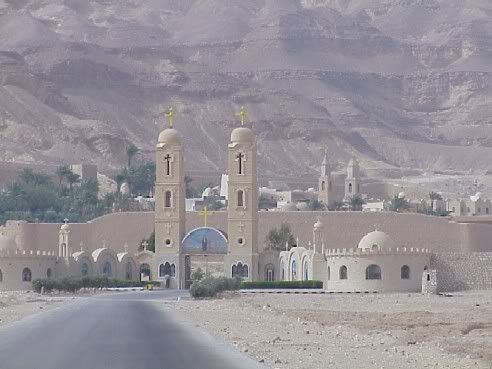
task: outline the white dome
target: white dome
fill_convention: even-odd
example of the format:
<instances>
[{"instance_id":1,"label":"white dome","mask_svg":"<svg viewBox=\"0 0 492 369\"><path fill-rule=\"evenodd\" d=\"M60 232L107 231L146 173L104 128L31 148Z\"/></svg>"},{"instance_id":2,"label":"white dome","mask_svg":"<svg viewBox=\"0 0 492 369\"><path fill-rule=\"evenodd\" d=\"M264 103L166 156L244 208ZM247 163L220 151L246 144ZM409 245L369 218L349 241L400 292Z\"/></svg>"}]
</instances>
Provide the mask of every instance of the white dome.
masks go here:
<instances>
[{"instance_id":1,"label":"white dome","mask_svg":"<svg viewBox=\"0 0 492 369\"><path fill-rule=\"evenodd\" d=\"M371 232L364 236L360 241L357 248L364 250L382 250L384 249L395 248L395 244L393 240L384 232L378 230Z\"/></svg>"},{"instance_id":2,"label":"white dome","mask_svg":"<svg viewBox=\"0 0 492 369\"><path fill-rule=\"evenodd\" d=\"M281 209L283 211L298 211L298 210L297 206L293 203L288 203L284 205L283 205Z\"/></svg>"},{"instance_id":3,"label":"white dome","mask_svg":"<svg viewBox=\"0 0 492 369\"><path fill-rule=\"evenodd\" d=\"M406 196L405 192L401 192L398 194L398 198L400 199L404 199Z\"/></svg>"},{"instance_id":4,"label":"white dome","mask_svg":"<svg viewBox=\"0 0 492 369\"><path fill-rule=\"evenodd\" d=\"M235 129L234 129L231 134L231 142L246 143L250 143L254 141L254 136L252 130L248 128L244 127L240 127Z\"/></svg>"},{"instance_id":5,"label":"white dome","mask_svg":"<svg viewBox=\"0 0 492 369\"><path fill-rule=\"evenodd\" d=\"M202 193L202 198L209 197L213 194L212 189L211 187L207 187L207 189L206 187Z\"/></svg>"},{"instance_id":6,"label":"white dome","mask_svg":"<svg viewBox=\"0 0 492 369\"><path fill-rule=\"evenodd\" d=\"M0 235L0 250L5 251L14 251L17 249L17 245L14 239L11 238L3 235Z\"/></svg>"},{"instance_id":7,"label":"white dome","mask_svg":"<svg viewBox=\"0 0 492 369\"><path fill-rule=\"evenodd\" d=\"M173 128L169 128L171 129L166 129L161 132L159 136L159 143L172 144L181 144L182 140L181 134L175 129Z\"/></svg>"}]
</instances>

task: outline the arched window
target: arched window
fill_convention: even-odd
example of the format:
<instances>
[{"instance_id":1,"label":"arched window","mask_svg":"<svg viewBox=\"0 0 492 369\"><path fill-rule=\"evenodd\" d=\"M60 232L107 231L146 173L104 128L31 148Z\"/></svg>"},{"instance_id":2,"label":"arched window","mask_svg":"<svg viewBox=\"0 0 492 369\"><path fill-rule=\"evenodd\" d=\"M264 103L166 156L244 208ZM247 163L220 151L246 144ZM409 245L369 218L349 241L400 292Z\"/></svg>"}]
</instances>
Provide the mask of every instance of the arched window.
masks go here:
<instances>
[{"instance_id":1,"label":"arched window","mask_svg":"<svg viewBox=\"0 0 492 369\"><path fill-rule=\"evenodd\" d=\"M487 206L486 208L486 214L489 214L490 212L490 210Z\"/></svg>"},{"instance_id":2,"label":"arched window","mask_svg":"<svg viewBox=\"0 0 492 369\"><path fill-rule=\"evenodd\" d=\"M171 277L175 277L176 275L176 268L175 264L172 264L171 267Z\"/></svg>"},{"instance_id":3,"label":"arched window","mask_svg":"<svg viewBox=\"0 0 492 369\"><path fill-rule=\"evenodd\" d=\"M142 263L144 264L141 264L140 269L141 276L145 277L143 278L149 277L150 279L151 275L151 272L150 265L146 263Z\"/></svg>"},{"instance_id":4,"label":"arched window","mask_svg":"<svg viewBox=\"0 0 492 369\"><path fill-rule=\"evenodd\" d=\"M88 275L89 273L89 267L87 263L83 263L81 266L81 274L83 277Z\"/></svg>"},{"instance_id":5,"label":"arched window","mask_svg":"<svg viewBox=\"0 0 492 369\"><path fill-rule=\"evenodd\" d=\"M24 268L22 272L22 281L25 282L31 282L32 276L31 270L28 268Z\"/></svg>"},{"instance_id":6,"label":"arched window","mask_svg":"<svg viewBox=\"0 0 492 369\"><path fill-rule=\"evenodd\" d=\"M103 265L103 275L109 277L113 276L112 275L112 267L110 262L108 261L106 261Z\"/></svg>"},{"instance_id":7,"label":"arched window","mask_svg":"<svg viewBox=\"0 0 492 369\"><path fill-rule=\"evenodd\" d=\"M239 263L232 265L232 277L247 278L248 278L249 274L249 268L247 264L242 264L240 261Z\"/></svg>"},{"instance_id":8,"label":"arched window","mask_svg":"<svg viewBox=\"0 0 492 369\"><path fill-rule=\"evenodd\" d=\"M349 183L349 193L352 193L352 183Z\"/></svg>"},{"instance_id":9,"label":"arched window","mask_svg":"<svg viewBox=\"0 0 492 369\"><path fill-rule=\"evenodd\" d=\"M62 255L60 256L65 257L67 256L67 245L64 243L62 243L61 247L62 251Z\"/></svg>"},{"instance_id":10,"label":"arched window","mask_svg":"<svg viewBox=\"0 0 492 369\"><path fill-rule=\"evenodd\" d=\"M52 270L53 269L49 268L48 267L47 272L46 274L48 279L50 279L52 276Z\"/></svg>"},{"instance_id":11,"label":"arched window","mask_svg":"<svg viewBox=\"0 0 492 369\"><path fill-rule=\"evenodd\" d=\"M171 263L167 262L165 264L161 264L159 268L159 277L172 276L173 276L172 271Z\"/></svg>"},{"instance_id":12,"label":"arched window","mask_svg":"<svg viewBox=\"0 0 492 369\"><path fill-rule=\"evenodd\" d=\"M339 278L340 280L344 280L348 279L348 274L347 267L343 265L343 266L340 267L339 272Z\"/></svg>"},{"instance_id":13,"label":"arched window","mask_svg":"<svg viewBox=\"0 0 492 369\"><path fill-rule=\"evenodd\" d=\"M327 280L330 280L330 276L331 272L329 265L327 268Z\"/></svg>"},{"instance_id":14,"label":"arched window","mask_svg":"<svg viewBox=\"0 0 492 369\"><path fill-rule=\"evenodd\" d=\"M297 267L296 262L294 259L291 264L291 280L297 280Z\"/></svg>"},{"instance_id":15,"label":"arched window","mask_svg":"<svg viewBox=\"0 0 492 369\"><path fill-rule=\"evenodd\" d=\"M281 280L285 280L285 266L283 260L280 265L281 275Z\"/></svg>"},{"instance_id":16,"label":"arched window","mask_svg":"<svg viewBox=\"0 0 492 369\"><path fill-rule=\"evenodd\" d=\"M133 277L133 267L131 262L129 260L126 265L126 272L125 274L126 280L131 280Z\"/></svg>"},{"instance_id":17,"label":"arched window","mask_svg":"<svg viewBox=\"0 0 492 369\"><path fill-rule=\"evenodd\" d=\"M238 190L237 193L237 206L239 207L243 207L244 205L244 191L240 190Z\"/></svg>"},{"instance_id":18,"label":"arched window","mask_svg":"<svg viewBox=\"0 0 492 369\"><path fill-rule=\"evenodd\" d=\"M3 274L1 270L0 271L0 282L3 282Z\"/></svg>"},{"instance_id":19,"label":"arched window","mask_svg":"<svg viewBox=\"0 0 492 369\"><path fill-rule=\"evenodd\" d=\"M381 280L381 270L379 266L377 265L371 264L373 265L369 265L366 269L366 280Z\"/></svg>"},{"instance_id":20,"label":"arched window","mask_svg":"<svg viewBox=\"0 0 492 369\"><path fill-rule=\"evenodd\" d=\"M273 264L267 264L265 267L265 280L268 281L274 281L274 268Z\"/></svg>"},{"instance_id":21,"label":"arched window","mask_svg":"<svg viewBox=\"0 0 492 369\"><path fill-rule=\"evenodd\" d=\"M304 280L309 280L309 276L308 263L306 259L303 264Z\"/></svg>"},{"instance_id":22,"label":"arched window","mask_svg":"<svg viewBox=\"0 0 492 369\"><path fill-rule=\"evenodd\" d=\"M401 267L401 279L410 279L410 270L409 266L405 265Z\"/></svg>"},{"instance_id":23,"label":"arched window","mask_svg":"<svg viewBox=\"0 0 492 369\"><path fill-rule=\"evenodd\" d=\"M325 189L325 181L322 181L321 186L321 190L324 191Z\"/></svg>"},{"instance_id":24,"label":"arched window","mask_svg":"<svg viewBox=\"0 0 492 369\"><path fill-rule=\"evenodd\" d=\"M167 208L171 208L172 206L172 192L170 191L166 191L165 194L165 202L164 207Z\"/></svg>"}]
</instances>

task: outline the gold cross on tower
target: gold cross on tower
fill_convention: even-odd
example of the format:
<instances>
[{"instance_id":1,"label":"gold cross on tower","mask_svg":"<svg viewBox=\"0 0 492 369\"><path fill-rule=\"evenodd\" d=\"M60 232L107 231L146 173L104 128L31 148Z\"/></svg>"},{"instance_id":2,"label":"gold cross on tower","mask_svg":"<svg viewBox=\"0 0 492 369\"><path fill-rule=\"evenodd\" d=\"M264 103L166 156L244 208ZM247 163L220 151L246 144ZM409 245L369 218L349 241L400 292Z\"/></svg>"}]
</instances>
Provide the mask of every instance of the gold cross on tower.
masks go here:
<instances>
[{"instance_id":1,"label":"gold cross on tower","mask_svg":"<svg viewBox=\"0 0 492 369\"><path fill-rule=\"evenodd\" d=\"M245 121L247 117L247 113L244 106L241 106L241 108L239 112L237 113L236 114L237 117L239 117L242 127L243 126Z\"/></svg>"},{"instance_id":2,"label":"gold cross on tower","mask_svg":"<svg viewBox=\"0 0 492 369\"><path fill-rule=\"evenodd\" d=\"M169 128L173 128L174 123L174 119L176 115L176 114L171 106L167 112L165 112L165 117L167 118L169 126Z\"/></svg>"},{"instance_id":3,"label":"gold cross on tower","mask_svg":"<svg viewBox=\"0 0 492 369\"><path fill-rule=\"evenodd\" d=\"M207 207L204 207L202 211L200 211L199 215L203 217L203 227L207 227L208 221L208 217L211 213L209 212Z\"/></svg>"}]
</instances>

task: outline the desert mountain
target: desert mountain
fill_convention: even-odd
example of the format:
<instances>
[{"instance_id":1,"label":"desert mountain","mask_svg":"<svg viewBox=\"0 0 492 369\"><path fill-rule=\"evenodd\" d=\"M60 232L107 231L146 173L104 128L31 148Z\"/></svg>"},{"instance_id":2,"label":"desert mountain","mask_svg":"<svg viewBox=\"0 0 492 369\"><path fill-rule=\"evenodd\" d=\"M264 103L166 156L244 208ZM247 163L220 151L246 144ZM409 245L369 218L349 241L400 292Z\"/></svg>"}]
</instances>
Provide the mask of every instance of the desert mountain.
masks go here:
<instances>
[{"instance_id":1,"label":"desert mountain","mask_svg":"<svg viewBox=\"0 0 492 369\"><path fill-rule=\"evenodd\" d=\"M327 146L332 164L339 167L351 155L359 156L365 166L382 169L403 168L426 170L483 172L492 170L492 3L488 0L82 0L0 0L0 161L49 163L91 161L106 169L121 165L127 142L133 142L151 155L159 130L163 129L162 109L173 105L178 112L177 124L186 137L187 165L190 170L223 170L228 134L238 124L233 115L243 104L249 112L249 120L258 134L259 163L262 173L300 176L318 167L322 149Z\"/></svg>"}]
</instances>

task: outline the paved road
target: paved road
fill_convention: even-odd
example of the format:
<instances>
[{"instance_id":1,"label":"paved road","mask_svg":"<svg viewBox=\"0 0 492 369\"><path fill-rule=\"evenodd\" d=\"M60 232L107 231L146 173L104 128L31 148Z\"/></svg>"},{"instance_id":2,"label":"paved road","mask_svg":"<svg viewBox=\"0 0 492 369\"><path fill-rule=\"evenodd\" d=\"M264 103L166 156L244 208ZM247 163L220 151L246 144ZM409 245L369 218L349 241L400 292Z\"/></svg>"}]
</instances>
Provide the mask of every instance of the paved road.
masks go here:
<instances>
[{"instance_id":1,"label":"paved road","mask_svg":"<svg viewBox=\"0 0 492 369\"><path fill-rule=\"evenodd\" d=\"M203 331L184 321L173 312L165 309L163 300L184 296L181 291L155 291L123 293L89 298L65 305L57 309L31 316L13 324L0 329L0 369L250 369L259 369L258 364L235 351L232 347L217 341Z\"/></svg>"}]
</instances>

